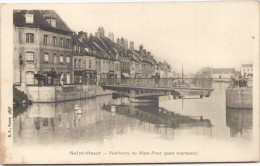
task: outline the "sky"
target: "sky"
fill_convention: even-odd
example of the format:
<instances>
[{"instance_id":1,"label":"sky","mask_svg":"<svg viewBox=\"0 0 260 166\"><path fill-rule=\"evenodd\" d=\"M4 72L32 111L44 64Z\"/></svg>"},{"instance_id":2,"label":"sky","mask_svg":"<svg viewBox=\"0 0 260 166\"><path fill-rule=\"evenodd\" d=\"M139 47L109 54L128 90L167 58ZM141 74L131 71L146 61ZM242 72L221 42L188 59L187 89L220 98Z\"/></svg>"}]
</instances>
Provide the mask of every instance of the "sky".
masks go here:
<instances>
[{"instance_id":1,"label":"sky","mask_svg":"<svg viewBox=\"0 0 260 166\"><path fill-rule=\"evenodd\" d=\"M163 3L92 3L76 5L70 4L66 7L56 5L54 9L72 30L77 32L82 30L88 33L94 34L99 26L104 26L106 37L109 32L113 32L115 36L115 40L119 37L123 37L130 41L134 41L135 48L138 49L140 44L143 44L144 48L152 53L157 60L166 61L170 64L174 70L181 71L182 64L185 71L190 72L194 72L205 66L219 68L234 67L239 70L241 64L252 63L253 55L257 53L256 49L258 45L259 32L259 28L257 3L253 2L203 2L187 2L183 3L179 2L174 2L170 3L167 2Z\"/></svg>"}]
</instances>

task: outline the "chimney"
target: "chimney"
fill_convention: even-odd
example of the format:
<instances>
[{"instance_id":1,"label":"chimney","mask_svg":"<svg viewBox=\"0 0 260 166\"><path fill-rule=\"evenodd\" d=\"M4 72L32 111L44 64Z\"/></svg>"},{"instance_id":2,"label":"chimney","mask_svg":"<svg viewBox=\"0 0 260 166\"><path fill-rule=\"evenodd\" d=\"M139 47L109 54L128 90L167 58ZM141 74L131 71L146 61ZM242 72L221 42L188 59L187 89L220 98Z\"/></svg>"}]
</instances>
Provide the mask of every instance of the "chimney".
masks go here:
<instances>
[{"instance_id":1,"label":"chimney","mask_svg":"<svg viewBox=\"0 0 260 166\"><path fill-rule=\"evenodd\" d=\"M143 51L143 45L140 45L139 47L139 51Z\"/></svg>"},{"instance_id":2,"label":"chimney","mask_svg":"<svg viewBox=\"0 0 260 166\"><path fill-rule=\"evenodd\" d=\"M86 39L88 38L88 36L86 32L81 31L79 32L78 33L78 38L82 41L83 38Z\"/></svg>"},{"instance_id":3,"label":"chimney","mask_svg":"<svg viewBox=\"0 0 260 166\"><path fill-rule=\"evenodd\" d=\"M96 37L101 38L102 36L102 31L101 27L99 27L96 33Z\"/></svg>"},{"instance_id":4,"label":"chimney","mask_svg":"<svg viewBox=\"0 0 260 166\"><path fill-rule=\"evenodd\" d=\"M151 52L149 51L147 52L148 56L151 56Z\"/></svg>"},{"instance_id":5,"label":"chimney","mask_svg":"<svg viewBox=\"0 0 260 166\"><path fill-rule=\"evenodd\" d=\"M124 45L127 49L128 47L128 42L126 38Z\"/></svg>"},{"instance_id":6,"label":"chimney","mask_svg":"<svg viewBox=\"0 0 260 166\"><path fill-rule=\"evenodd\" d=\"M134 42L132 41L130 41L130 49L133 50L134 50Z\"/></svg>"},{"instance_id":7,"label":"chimney","mask_svg":"<svg viewBox=\"0 0 260 166\"><path fill-rule=\"evenodd\" d=\"M108 36L109 39L114 42L114 35L111 31Z\"/></svg>"},{"instance_id":8,"label":"chimney","mask_svg":"<svg viewBox=\"0 0 260 166\"><path fill-rule=\"evenodd\" d=\"M100 32L101 34L100 35L101 37L105 37L105 31L103 27L101 27Z\"/></svg>"},{"instance_id":9,"label":"chimney","mask_svg":"<svg viewBox=\"0 0 260 166\"><path fill-rule=\"evenodd\" d=\"M125 41L123 37L121 37L121 43L120 44L124 46Z\"/></svg>"}]
</instances>

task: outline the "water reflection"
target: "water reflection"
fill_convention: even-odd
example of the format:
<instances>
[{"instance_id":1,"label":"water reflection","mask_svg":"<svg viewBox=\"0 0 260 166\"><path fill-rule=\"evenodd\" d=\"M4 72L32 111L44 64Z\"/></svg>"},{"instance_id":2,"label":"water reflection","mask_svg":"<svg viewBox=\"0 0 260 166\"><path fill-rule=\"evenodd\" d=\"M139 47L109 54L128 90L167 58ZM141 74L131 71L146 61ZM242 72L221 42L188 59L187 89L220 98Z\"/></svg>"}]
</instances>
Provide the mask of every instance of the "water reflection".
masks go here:
<instances>
[{"instance_id":1,"label":"water reflection","mask_svg":"<svg viewBox=\"0 0 260 166\"><path fill-rule=\"evenodd\" d=\"M235 109L227 108L226 113L226 124L230 129L230 136L233 137L250 137L252 133L252 127L253 123L252 118L252 110L246 109Z\"/></svg>"},{"instance_id":2,"label":"water reflection","mask_svg":"<svg viewBox=\"0 0 260 166\"><path fill-rule=\"evenodd\" d=\"M131 141L130 137L143 136L152 140L159 138L161 142L168 140L180 140L184 142L189 139L205 139L214 141L219 140L225 141L233 139L252 138L252 110L234 110L225 108L225 94L222 86L217 85L215 90L210 98L200 99L168 100L159 106L155 104L152 105L148 104L131 104L127 98L112 99L112 96L102 96L90 99L56 103L48 103L34 104L30 106L23 112L14 116L14 143L19 144L38 144L42 145L53 144L69 144L88 143L107 144L106 140L120 141L118 136L125 136L126 141ZM75 112L75 105L83 109L80 115Z\"/></svg>"},{"instance_id":3,"label":"water reflection","mask_svg":"<svg viewBox=\"0 0 260 166\"><path fill-rule=\"evenodd\" d=\"M15 133L14 141L18 143L21 142L25 143L36 142L45 143L60 142L58 143L70 142L74 140L87 138L87 140L92 140L101 141L105 137L112 134L115 129L125 126L121 121L117 123L122 123L122 125L115 126L111 126L110 113L104 112L101 108L103 104L116 103L116 101L111 100L111 96L106 96L104 97L99 97L95 99L82 100L58 103L34 104L28 107L28 110L14 118L14 135ZM82 106L82 117L80 118L75 114L74 107L76 104Z\"/></svg>"},{"instance_id":4,"label":"water reflection","mask_svg":"<svg viewBox=\"0 0 260 166\"><path fill-rule=\"evenodd\" d=\"M132 103L131 104L124 105L126 104L118 105L105 105L101 108L103 109L110 112L129 117L136 119L143 123L147 123L148 125L148 130L149 132L152 124L153 127L155 132L159 131L161 133L162 130L165 131L163 136L166 138L169 138L167 134L169 133L168 130L172 131L173 134L175 129L189 129L196 128L196 131L197 130L201 129L202 133L201 134L212 136L212 126L211 121L207 119L203 119L203 117L201 116L184 116L180 114L172 112L169 111L161 107L160 107L156 104L143 105L141 104L136 105Z\"/></svg>"}]
</instances>

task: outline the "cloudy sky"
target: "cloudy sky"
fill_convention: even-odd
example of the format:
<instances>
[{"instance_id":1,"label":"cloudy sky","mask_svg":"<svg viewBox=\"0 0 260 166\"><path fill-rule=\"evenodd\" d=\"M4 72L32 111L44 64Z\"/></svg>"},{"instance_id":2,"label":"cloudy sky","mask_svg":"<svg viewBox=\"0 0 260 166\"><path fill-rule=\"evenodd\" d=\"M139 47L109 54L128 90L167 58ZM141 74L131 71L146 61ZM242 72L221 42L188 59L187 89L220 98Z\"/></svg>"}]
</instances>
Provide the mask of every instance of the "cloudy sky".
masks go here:
<instances>
[{"instance_id":1,"label":"cloudy sky","mask_svg":"<svg viewBox=\"0 0 260 166\"><path fill-rule=\"evenodd\" d=\"M98 3L93 3L77 5L70 4L65 7L61 5L54 8L71 29L77 32L82 30L94 34L99 26L104 26L106 36L110 32L114 32L115 38L122 36L130 41L134 41L136 50L140 44L143 44L145 49L150 51L159 60L165 60L170 63L175 70L180 71L182 63L187 72L195 71L204 66L221 67L234 67L239 68L242 63L252 63L252 55L256 53L255 49L257 45L258 33L258 23L257 3L253 2L224 2L220 3L212 2L202 3L194 2L184 3L176 2L174 3L108 3L104 4Z\"/></svg>"}]
</instances>

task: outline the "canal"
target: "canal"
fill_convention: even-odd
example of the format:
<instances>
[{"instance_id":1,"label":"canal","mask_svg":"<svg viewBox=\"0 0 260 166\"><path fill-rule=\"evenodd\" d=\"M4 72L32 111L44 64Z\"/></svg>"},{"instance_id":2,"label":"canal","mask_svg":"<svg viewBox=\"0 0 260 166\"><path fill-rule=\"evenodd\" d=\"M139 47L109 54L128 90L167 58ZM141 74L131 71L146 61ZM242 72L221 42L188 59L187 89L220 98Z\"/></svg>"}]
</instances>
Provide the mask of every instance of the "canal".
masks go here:
<instances>
[{"instance_id":1,"label":"canal","mask_svg":"<svg viewBox=\"0 0 260 166\"><path fill-rule=\"evenodd\" d=\"M253 147L252 140L252 110L227 109L225 103L225 90L229 84L225 83L214 83L214 91L210 97L201 99L196 98L178 99L174 99L168 96L161 97L158 105L156 104L149 105L145 104L133 104L129 102L127 98L122 98L112 99L112 95L101 96L94 98L56 103L34 104L30 106L23 112L15 115L14 120L14 143L15 147L35 147L43 149L53 147L79 147L77 148L85 147L95 149L106 149L123 150L131 150L136 149L143 150L166 149L170 151L179 150L193 151L197 152L203 156L209 153L208 160L217 160L216 155L222 157L227 161L235 159L242 160L241 155L247 156L250 151ZM75 115L74 106L77 105L82 108L82 116ZM234 156L228 158L225 154L231 154Z\"/></svg>"}]
</instances>

